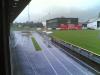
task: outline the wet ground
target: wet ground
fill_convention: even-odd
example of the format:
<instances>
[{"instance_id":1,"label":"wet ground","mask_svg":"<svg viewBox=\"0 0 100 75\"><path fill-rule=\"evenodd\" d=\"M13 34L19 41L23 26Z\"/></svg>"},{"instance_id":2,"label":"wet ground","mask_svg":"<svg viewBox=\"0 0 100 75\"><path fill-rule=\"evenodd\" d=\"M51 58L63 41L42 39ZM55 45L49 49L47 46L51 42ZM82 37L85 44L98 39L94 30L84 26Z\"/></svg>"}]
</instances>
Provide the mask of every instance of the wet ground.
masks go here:
<instances>
[{"instance_id":1,"label":"wet ground","mask_svg":"<svg viewBox=\"0 0 100 75\"><path fill-rule=\"evenodd\" d=\"M15 49L12 49L11 51L12 65L13 75L95 75L95 73L91 70L88 68L82 65L78 62L74 60L66 54L61 51L60 50L60 49L56 47L47 39L45 39L38 34L39 33L33 32L32 35L36 40L40 46L42 50L40 51L36 51L31 39L31 37L25 36L23 36L21 32L15 32L16 39L14 40L16 41L15 45Z\"/></svg>"}]
</instances>

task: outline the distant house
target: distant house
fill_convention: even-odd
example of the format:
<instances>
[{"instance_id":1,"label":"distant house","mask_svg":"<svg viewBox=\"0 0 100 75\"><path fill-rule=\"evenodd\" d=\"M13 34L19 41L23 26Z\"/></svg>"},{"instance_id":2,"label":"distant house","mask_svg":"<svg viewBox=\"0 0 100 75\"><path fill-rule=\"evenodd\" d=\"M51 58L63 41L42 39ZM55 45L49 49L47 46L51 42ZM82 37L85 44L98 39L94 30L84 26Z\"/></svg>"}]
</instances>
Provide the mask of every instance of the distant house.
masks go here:
<instances>
[{"instance_id":1,"label":"distant house","mask_svg":"<svg viewBox=\"0 0 100 75\"><path fill-rule=\"evenodd\" d=\"M83 23L82 25L82 29L87 29L87 23Z\"/></svg>"},{"instance_id":2,"label":"distant house","mask_svg":"<svg viewBox=\"0 0 100 75\"><path fill-rule=\"evenodd\" d=\"M84 22L81 22L82 26L82 29L87 29L87 27L88 21Z\"/></svg>"}]
</instances>

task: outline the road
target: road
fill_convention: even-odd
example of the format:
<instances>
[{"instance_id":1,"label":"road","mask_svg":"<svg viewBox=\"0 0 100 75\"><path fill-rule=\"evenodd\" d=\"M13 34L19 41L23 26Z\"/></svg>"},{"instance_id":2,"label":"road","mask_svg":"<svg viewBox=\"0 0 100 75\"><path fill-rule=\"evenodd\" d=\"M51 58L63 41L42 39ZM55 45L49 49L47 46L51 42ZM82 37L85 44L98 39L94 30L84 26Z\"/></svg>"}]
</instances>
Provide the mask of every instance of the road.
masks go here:
<instances>
[{"instance_id":1,"label":"road","mask_svg":"<svg viewBox=\"0 0 100 75\"><path fill-rule=\"evenodd\" d=\"M78 62L74 60L66 54L64 53L56 47L50 42L47 41L49 40L42 38L44 37L41 37L38 33L34 32L33 31L32 35L36 40L42 49L41 51L36 51L31 39L31 37L25 36L23 36L21 32L17 32L15 33L16 38L15 41L16 39L16 44L15 49L11 50L12 66L13 70L12 74L15 75L95 75L95 73L91 70L88 68L82 65Z\"/></svg>"}]
</instances>

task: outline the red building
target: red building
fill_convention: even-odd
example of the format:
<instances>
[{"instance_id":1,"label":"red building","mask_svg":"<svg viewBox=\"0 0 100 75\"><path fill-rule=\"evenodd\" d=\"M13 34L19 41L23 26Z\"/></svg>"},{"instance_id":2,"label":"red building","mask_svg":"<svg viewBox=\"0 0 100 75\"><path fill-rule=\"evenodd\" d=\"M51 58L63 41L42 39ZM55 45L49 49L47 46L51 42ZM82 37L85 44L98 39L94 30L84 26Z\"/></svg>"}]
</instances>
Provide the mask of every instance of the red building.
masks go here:
<instances>
[{"instance_id":1,"label":"red building","mask_svg":"<svg viewBox=\"0 0 100 75\"><path fill-rule=\"evenodd\" d=\"M55 28L60 28L62 30L78 30L82 29L82 25L80 23L79 25L78 18L66 18L62 17L64 18L57 18L51 19L46 21L47 27L48 28L57 29Z\"/></svg>"},{"instance_id":2,"label":"red building","mask_svg":"<svg viewBox=\"0 0 100 75\"><path fill-rule=\"evenodd\" d=\"M61 30L81 30L82 29L82 25L80 24L75 25L77 24L60 24L59 27Z\"/></svg>"}]
</instances>

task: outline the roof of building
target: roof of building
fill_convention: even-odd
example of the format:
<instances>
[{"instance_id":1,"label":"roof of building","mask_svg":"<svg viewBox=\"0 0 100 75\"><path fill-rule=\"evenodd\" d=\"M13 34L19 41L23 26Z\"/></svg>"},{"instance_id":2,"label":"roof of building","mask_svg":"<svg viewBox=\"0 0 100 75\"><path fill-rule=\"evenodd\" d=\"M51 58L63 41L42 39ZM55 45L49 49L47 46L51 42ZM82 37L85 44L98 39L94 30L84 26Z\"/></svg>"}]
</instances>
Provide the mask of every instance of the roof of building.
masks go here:
<instances>
[{"instance_id":1,"label":"roof of building","mask_svg":"<svg viewBox=\"0 0 100 75\"><path fill-rule=\"evenodd\" d=\"M47 20L48 21L58 19L77 19L79 18L75 18L69 17L70 18L62 17L57 17L59 18L55 18Z\"/></svg>"},{"instance_id":2,"label":"roof of building","mask_svg":"<svg viewBox=\"0 0 100 75\"><path fill-rule=\"evenodd\" d=\"M22 11L28 4L31 0L9 0L9 14L10 22L13 22L14 20Z\"/></svg>"},{"instance_id":3,"label":"roof of building","mask_svg":"<svg viewBox=\"0 0 100 75\"><path fill-rule=\"evenodd\" d=\"M99 13L98 17L92 18L87 21L89 23L97 21L100 21L100 13Z\"/></svg>"}]
</instances>

